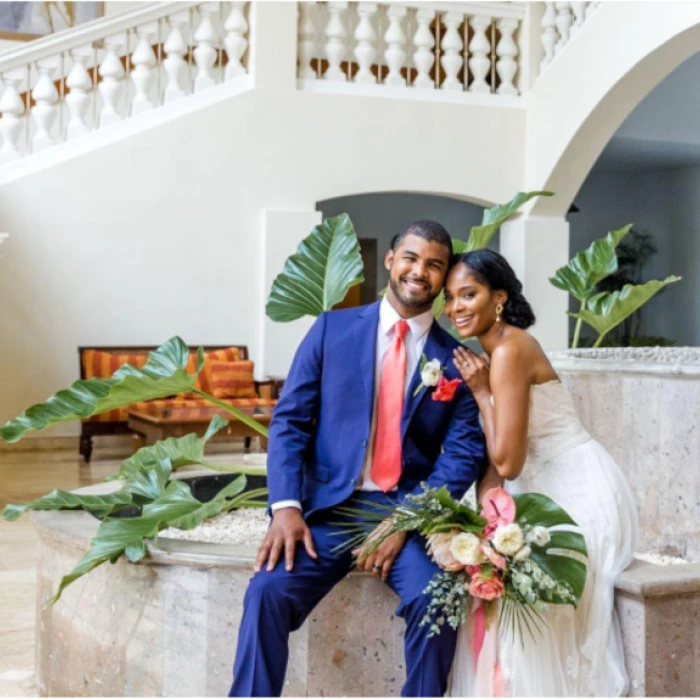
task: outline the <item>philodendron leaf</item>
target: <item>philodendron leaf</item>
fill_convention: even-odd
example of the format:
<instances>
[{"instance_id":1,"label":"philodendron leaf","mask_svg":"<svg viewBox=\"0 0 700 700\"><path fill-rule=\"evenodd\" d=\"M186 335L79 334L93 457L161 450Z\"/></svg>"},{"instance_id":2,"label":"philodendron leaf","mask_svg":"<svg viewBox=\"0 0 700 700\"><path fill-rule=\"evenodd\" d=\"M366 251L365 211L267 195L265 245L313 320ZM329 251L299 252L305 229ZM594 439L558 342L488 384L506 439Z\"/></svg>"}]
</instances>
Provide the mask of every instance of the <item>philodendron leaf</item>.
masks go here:
<instances>
[{"instance_id":1,"label":"philodendron leaf","mask_svg":"<svg viewBox=\"0 0 700 700\"><path fill-rule=\"evenodd\" d=\"M58 590L47 605L54 605L68 585L95 568L108 561L114 564L124 553L131 562L140 561L146 554L146 540L155 538L160 530L170 526L185 529L194 528L204 520L232 507L246 485L245 476L240 476L225 487L211 501L203 503L193 497L189 487L184 481L172 480L157 498L143 507L142 515L134 518L106 518L101 522L88 550L71 573L62 578ZM159 476L167 478L170 472L169 460L161 460ZM138 478L153 473L138 473Z\"/></svg>"},{"instance_id":2,"label":"philodendron leaf","mask_svg":"<svg viewBox=\"0 0 700 700\"><path fill-rule=\"evenodd\" d=\"M210 423L204 436L200 437L193 433L177 438L168 438L158 442L151 446L143 447L120 465L119 473L107 477L107 481L118 479L131 479L138 473L153 469L161 459L169 459L173 470L192 465L199 465L217 471L232 472L256 475L265 475L266 469L259 467L238 465L224 466L215 464L204 459L204 451L207 443L215 434L228 425L228 421L216 414Z\"/></svg>"},{"instance_id":3,"label":"philodendron leaf","mask_svg":"<svg viewBox=\"0 0 700 700\"><path fill-rule=\"evenodd\" d=\"M576 254L568 264L558 269L550 280L551 284L569 293L582 303L593 295L597 284L604 279L618 270L618 261L615 250L620 241L632 229L632 223L620 229L609 232L605 237L595 241L585 250Z\"/></svg>"},{"instance_id":4,"label":"philodendron leaf","mask_svg":"<svg viewBox=\"0 0 700 700\"><path fill-rule=\"evenodd\" d=\"M482 225L472 227L468 241L464 245L461 241L457 241L458 245L453 247L456 253L470 252L474 250L485 248L503 223L528 201L538 196L552 196L553 192L545 191L533 191L529 192L518 192L512 200L505 204L497 205L484 211ZM465 249L457 250L454 248L461 248Z\"/></svg>"},{"instance_id":5,"label":"philodendron leaf","mask_svg":"<svg viewBox=\"0 0 700 700\"><path fill-rule=\"evenodd\" d=\"M346 213L325 220L317 227L299 245L296 253L288 258L280 275L274 280L266 306L266 314L273 321L286 322L295 320L305 315L318 316L324 311L329 310L344 299L350 287L364 282L363 263L356 234L350 218Z\"/></svg>"},{"instance_id":6,"label":"philodendron leaf","mask_svg":"<svg viewBox=\"0 0 700 700\"><path fill-rule=\"evenodd\" d=\"M43 429L54 424L87 417L138 402L192 391L195 382L204 362L202 349L198 349L198 360L195 374L189 375L185 370L189 355L188 346L178 337L174 337L149 354L147 362L141 370L126 363L110 377L76 381L69 389L60 391L45 402L32 406L15 419L10 421L0 428L0 438L8 442L16 442L30 431Z\"/></svg>"},{"instance_id":7,"label":"philodendron leaf","mask_svg":"<svg viewBox=\"0 0 700 700\"><path fill-rule=\"evenodd\" d=\"M577 606L583 591L586 579L586 564L581 560L588 555L584 537L577 532L561 530L550 532L550 543L541 547L531 543L531 558L548 574L557 582L563 580L569 582ZM559 526L576 526L576 524L566 511L547 496L537 493L518 494L513 497L516 503L517 521L520 525L542 526L548 528ZM555 595L554 602L561 603L568 602Z\"/></svg>"},{"instance_id":8,"label":"philodendron leaf","mask_svg":"<svg viewBox=\"0 0 700 700\"><path fill-rule=\"evenodd\" d=\"M15 521L24 513L31 510L87 510L97 517L103 517L109 514L116 508L132 504L132 495L126 487L116 492L102 495L78 494L59 490L55 490L31 503L18 505L10 504L5 507L2 513L3 520Z\"/></svg>"},{"instance_id":9,"label":"philodendron leaf","mask_svg":"<svg viewBox=\"0 0 700 700\"><path fill-rule=\"evenodd\" d=\"M569 314L575 318L579 318L592 327L600 334L599 342L608 333L625 319L641 307L663 288L670 284L681 280L681 277L672 275L663 280L652 280L642 285L626 285L620 290L613 292L605 292L591 297L587 303L587 308L576 314Z\"/></svg>"}]
</instances>

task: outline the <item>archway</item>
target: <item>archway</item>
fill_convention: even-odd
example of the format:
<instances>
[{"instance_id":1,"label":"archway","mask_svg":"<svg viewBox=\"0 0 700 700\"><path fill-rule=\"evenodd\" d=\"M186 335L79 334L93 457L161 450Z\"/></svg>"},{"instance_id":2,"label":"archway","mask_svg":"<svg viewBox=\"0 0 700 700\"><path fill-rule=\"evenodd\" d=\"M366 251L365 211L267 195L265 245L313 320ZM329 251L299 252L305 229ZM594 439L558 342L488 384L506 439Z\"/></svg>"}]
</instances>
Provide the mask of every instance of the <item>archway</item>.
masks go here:
<instances>
[{"instance_id":1,"label":"archway","mask_svg":"<svg viewBox=\"0 0 700 700\"><path fill-rule=\"evenodd\" d=\"M700 44L700 5L696 3L664 2L642 3L603 3L588 21L576 40L571 42L535 85L529 97L525 178L528 189L551 189L557 194L553 199L535 199L529 213L535 216L563 217L597 158L624 120L649 92L677 67L697 51ZM602 49L591 51L593 45Z\"/></svg>"}]
</instances>

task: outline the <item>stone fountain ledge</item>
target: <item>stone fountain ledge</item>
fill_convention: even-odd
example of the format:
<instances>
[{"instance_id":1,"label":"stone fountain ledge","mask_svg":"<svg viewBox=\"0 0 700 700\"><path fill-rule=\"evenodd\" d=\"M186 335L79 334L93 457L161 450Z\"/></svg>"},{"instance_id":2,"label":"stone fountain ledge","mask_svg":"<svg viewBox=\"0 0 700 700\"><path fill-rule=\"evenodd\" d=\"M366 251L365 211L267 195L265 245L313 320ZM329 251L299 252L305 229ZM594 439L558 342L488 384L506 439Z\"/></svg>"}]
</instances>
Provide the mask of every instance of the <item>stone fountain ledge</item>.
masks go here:
<instances>
[{"instance_id":1,"label":"stone fountain ledge","mask_svg":"<svg viewBox=\"0 0 700 700\"><path fill-rule=\"evenodd\" d=\"M700 376L700 347L641 347L639 348L610 348L554 350L546 352L558 371L601 372L621 371L633 374L659 374L684 376Z\"/></svg>"},{"instance_id":2,"label":"stone fountain ledge","mask_svg":"<svg viewBox=\"0 0 700 700\"><path fill-rule=\"evenodd\" d=\"M32 512L39 542L38 565L37 683L42 696L224 696L228 690L243 600L256 548L253 543L265 529L266 517L260 512L221 515L213 529L235 534L243 517L251 519L244 533L245 544L184 540L161 536L149 546L149 557L137 565L124 561L102 566L70 585L57 605L42 610L45 601L86 550L99 524L89 513L73 511L53 512ZM286 696L398 696L404 679L403 622L393 615L398 598L372 575L352 573L333 589L290 641L290 666L285 687ZM694 630L700 621L700 563L663 567L637 560L616 582L616 603L621 620L632 695L696 695ZM117 480L78 490L83 493L103 493L121 486Z\"/></svg>"}]
</instances>

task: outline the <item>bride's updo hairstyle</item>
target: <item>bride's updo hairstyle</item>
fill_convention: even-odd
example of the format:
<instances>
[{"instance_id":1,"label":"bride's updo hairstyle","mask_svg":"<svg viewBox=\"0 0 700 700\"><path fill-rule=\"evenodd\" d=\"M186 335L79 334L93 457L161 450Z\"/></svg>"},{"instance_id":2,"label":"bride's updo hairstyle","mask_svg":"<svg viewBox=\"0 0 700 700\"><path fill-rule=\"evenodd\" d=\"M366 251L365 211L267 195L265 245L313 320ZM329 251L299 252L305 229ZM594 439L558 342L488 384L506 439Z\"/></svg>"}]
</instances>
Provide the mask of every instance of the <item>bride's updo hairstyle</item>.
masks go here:
<instances>
[{"instance_id":1,"label":"bride's updo hairstyle","mask_svg":"<svg viewBox=\"0 0 700 700\"><path fill-rule=\"evenodd\" d=\"M527 329L535 323L535 315L529 303L525 298L522 292L522 284L505 258L498 253L488 249L481 249L474 251L452 256L450 269L459 264L465 265L473 277L493 291L502 290L509 296L503 307L502 319L507 323L522 329Z\"/></svg>"}]
</instances>

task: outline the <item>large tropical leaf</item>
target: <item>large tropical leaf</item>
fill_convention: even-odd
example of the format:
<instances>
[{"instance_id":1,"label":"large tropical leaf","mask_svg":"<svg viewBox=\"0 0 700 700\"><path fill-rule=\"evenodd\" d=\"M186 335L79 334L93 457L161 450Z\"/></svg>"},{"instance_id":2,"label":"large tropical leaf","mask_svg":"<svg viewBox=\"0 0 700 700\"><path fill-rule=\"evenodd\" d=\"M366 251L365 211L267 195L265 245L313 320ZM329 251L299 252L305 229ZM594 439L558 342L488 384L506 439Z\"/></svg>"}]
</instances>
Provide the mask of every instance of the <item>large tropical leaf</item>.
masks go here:
<instances>
[{"instance_id":1,"label":"large tropical leaf","mask_svg":"<svg viewBox=\"0 0 700 700\"><path fill-rule=\"evenodd\" d=\"M528 201L538 196L552 196L553 192L545 191L532 191L530 192L518 192L512 200L505 204L497 205L484 211L482 222L480 226L472 227L469 238L466 244L457 240L457 246L452 246L456 253L469 252L475 250L485 248L503 223Z\"/></svg>"},{"instance_id":2,"label":"large tropical leaf","mask_svg":"<svg viewBox=\"0 0 700 700\"><path fill-rule=\"evenodd\" d=\"M568 264L558 269L549 282L555 286L569 293L582 303L593 295L597 284L604 279L618 270L618 260L615 250L622 239L632 228L632 223L620 229L609 232L605 237L595 241L585 250L576 254Z\"/></svg>"},{"instance_id":3,"label":"large tropical leaf","mask_svg":"<svg viewBox=\"0 0 700 700\"><path fill-rule=\"evenodd\" d=\"M577 525L566 511L550 498L542 494L536 493L526 493L512 496L516 504L517 522L521 525L542 526L548 528L560 525Z\"/></svg>"},{"instance_id":4,"label":"large tropical leaf","mask_svg":"<svg viewBox=\"0 0 700 700\"><path fill-rule=\"evenodd\" d=\"M138 402L191 391L204 362L202 349L198 349L198 360L195 374L189 375L185 370L189 355L188 346L178 337L174 337L149 354L147 362L141 370L126 363L110 377L76 381L69 389L62 390L44 402L30 407L18 417L10 421L0 428L0 438L8 442L18 441L28 432L42 429L55 424L87 417Z\"/></svg>"},{"instance_id":5,"label":"large tropical leaf","mask_svg":"<svg viewBox=\"0 0 700 700\"><path fill-rule=\"evenodd\" d=\"M543 548L531 543L531 558L556 581L565 581L569 583L577 604L582 594L586 578L586 565L580 560L588 555L584 537L579 533L569 530L558 530L550 533L550 541ZM537 493L515 494L517 521L520 525L542 526L548 528L559 526L576 526L575 521L555 502L547 496ZM555 598L555 602L562 603L566 601Z\"/></svg>"},{"instance_id":6,"label":"large tropical leaf","mask_svg":"<svg viewBox=\"0 0 700 700\"><path fill-rule=\"evenodd\" d=\"M101 522L88 550L71 573L62 578L57 592L48 604L53 606L68 585L95 568L108 561L114 563L124 554L130 562L140 561L147 553L145 540L155 538L159 530L169 527L188 529L194 528L204 520L236 506L238 502L243 502L248 494L243 494L246 484L245 476L241 476L223 488L211 502L203 503L193 497L188 484L177 480L169 482L160 495L151 503L144 505L142 516L133 518L106 518ZM162 477L166 479L170 472L169 460L162 460L158 474L159 483L164 485ZM141 473L137 477L149 477L154 471Z\"/></svg>"},{"instance_id":7,"label":"large tropical leaf","mask_svg":"<svg viewBox=\"0 0 700 700\"><path fill-rule=\"evenodd\" d=\"M680 281L681 277L672 275L663 280L652 280L642 285L626 285L620 290L613 292L605 292L591 297L587 303L587 307L576 314L571 314L574 318L581 319L596 330L600 335L597 344L599 344L607 333L642 306L657 293L669 284Z\"/></svg>"},{"instance_id":8,"label":"large tropical leaf","mask_svg":"<svg viewBox=\"0 0 700 700\"><path fill-rule=\"evenodd\" d=\"M187 466L198 465L214 470L250 474L263 475L267 472L264 468L238 465L233 466L223 466L212 463L204 459L204 452L207 442L219 431L228 425L228 421L216 414L210 423L204 436L200 437L193 433L177 438L168 438L140 449L128 459L121 463L118 473L107 477L107 481L118 479L129 479L139 472L147 471L153 468L160 460L169 459L173 470Z\"/></svg>"},{"instance_id":9,"label":"large tropical leaf","mask_svg":"<svg viewBox=\"0 0 700 700\"><path fill-rule=\"evenodd\" d=\"M86 495L57 490L53 490L48 494L30 503L18 505L9 503L2 512L3 520L14 521L26 512L32 510L74 510L81 509L86 510L98 517L104 517L115 509L131 504L133 500L131 492L125 487L116 492L102 495Z\"/></svg>"},{"instance_id":10,"label":"large tropical leaf","mask_svg":"<svg viewBox=\"0 0 700 700\"><path fill-rule=\"evenodd\" d=\"M301 242L296 252L286 261L282 273L275 279L267 302L266 313L271 320L279 322L292 321L306 315L317 317L324 311L329 310L344 299L349 288L364 281L362 260L358 240L350 218L346 213L323 221L321 225L313 229L310 235Z\"/></svg>"}]
</instances>

